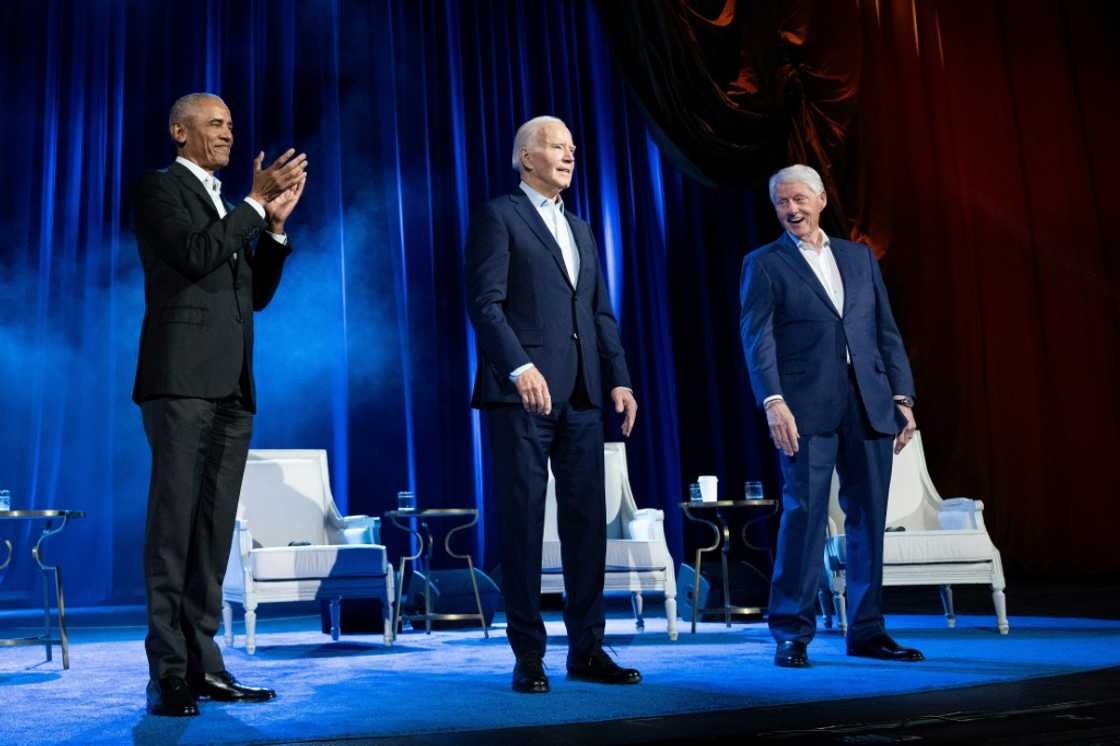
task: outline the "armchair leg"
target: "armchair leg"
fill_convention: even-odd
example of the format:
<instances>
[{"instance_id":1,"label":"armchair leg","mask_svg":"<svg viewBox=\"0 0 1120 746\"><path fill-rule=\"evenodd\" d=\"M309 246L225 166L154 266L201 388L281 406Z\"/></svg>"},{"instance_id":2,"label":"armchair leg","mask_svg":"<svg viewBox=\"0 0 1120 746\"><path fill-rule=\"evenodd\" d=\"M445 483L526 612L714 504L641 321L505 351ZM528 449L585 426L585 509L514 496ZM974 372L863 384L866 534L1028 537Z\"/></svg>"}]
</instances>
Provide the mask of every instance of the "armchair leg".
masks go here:
<instances>
[{"instance_id":1,"label":"armchair leg","mask_svg":"<svg viewBox=\"0 0 1120 746\"><path fill-rule=\"evenodd\" d=\"M846 600L845 595L841 592L835 592L833 598L837 617L838 627L840 632L846 634L848 627L848 623L846 611Z\"/></svg>"},{"instance_id":2,"label":"armchair leg","mask_svg":"<svg viewBox=\"0 0 1120 746\"><path fill-rule=\"evenodd\" d=\"M390 566L386 579L386 594L382 601L382 605L384 628L384 642L386 646L391 646L395 640L397 630L394 624L394 605L391 600L394 596L395 587L394 578L394 574Z\"/></svg>"},{"instance_id":3,"label":"armchair leg","mask_svg":"<svg viewBox=\"0 0 1120 746\"><path fill-rule=\"evenodd\" d=\"M245 606L244 620L246 629L246 652L250 655L254 654L256 649L255 629L256 623L256 604L250 606Z\"/></svg>"},{"instance_id":4,"label":"armchair leg","mask_svg":"<svg viewBox=\"0 0 1120 746\"><path fill-rule=\"evenodd\" d=\"M233 616L232 606L227 602L223 600L222 607L222 622L224 630L224 636L227 647L233 647L234 643Z\"/></svg>"},{"instance_id":5,"label":"armchair leg","mask_svg":"<svg viewBox=\"0 0 1120 746\"><path fill-rule=\"evenodd\" d=\"M332 597L329 602L329 608L331 625L330 630L331 637L333 641L338 641L340 636L340 597Z\"/></svg>"},{"instance_id":6,"label":"armchair leg","mask_svg":"<svg viewBox=\"0 0 1120 746\"><path fill-rule=\"evenodd\" d=\"M640 592L633 592L631 597L633 610L634 611L636 628L640 631L644 631L643 604L643 599Z\"/></svg>"},{"instance_id":7,"label":"armchair leg","mask_svg":"<svg viewBox=\"0 0 1120 746\"><path fill-rule=\"evenodd\" d=\"M1007 617L1006 600L1004 590L1000 588L993 587L993 598L997 619L998 632L1002 635L1006 635L1009 631L1009 625Z\"/></svg>"},{"instance_id":8,"label":"armchair leg","mask_svg":"<svg viewBox=\"0 0 1120 746\"><path fill-rule=\"evenodd\" d=\"M956 618L954 609L952 589L950 585L942 585L940 588L940 594L945 613L948 628L955 628L956 624Z\"/></svg>"},{"instance_id":9,"label":"armchair leg","mask_svg":"<svg viewBox=\"0 0 1120 746\"><path fill-rule=\"evenodd\" d=\"M828 594L824 589L818 591L818 599L823 618L823 626L827 629L832 629L833 625L833 615L830 610L831 606Z\"/></svg>"},{"instance_id":10,"label":"armchair leg","mask_svg":"<svg viewBox=\"0 0 1120 746\"><path fill-rule=\"evenodd\" d=\"M678 639L678 633L677 624L678 620L677 603L675 595L671 596L667 594L664 603L667 622L669 639L674 641Z\"/></svg>"}]
</instances>

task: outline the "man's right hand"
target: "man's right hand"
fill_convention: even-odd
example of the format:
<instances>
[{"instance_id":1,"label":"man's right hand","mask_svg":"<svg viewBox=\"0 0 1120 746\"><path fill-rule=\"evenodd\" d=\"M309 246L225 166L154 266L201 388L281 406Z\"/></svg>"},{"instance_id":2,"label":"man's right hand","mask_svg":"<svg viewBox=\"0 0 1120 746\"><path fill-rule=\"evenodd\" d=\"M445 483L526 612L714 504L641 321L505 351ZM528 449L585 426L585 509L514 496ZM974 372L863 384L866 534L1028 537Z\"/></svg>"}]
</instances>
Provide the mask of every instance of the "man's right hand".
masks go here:
<instances>
[{"instance_id":1,"label":"man's right hand","mask_svg":"<svg viewBox=\"0 0 1120 746\"><path fill-rule=\"evenodd\" d=\"M533 366L528 368L517 377L515 384L525 410L531 414L550 415L552 404L547 382L537 368Z\"/></svg>"},{"instance_id":2,"label":"man's right hand","mask_svg":"<svg viewBox=\"0 0 1120 746\"><path fill-rule=\"evenodd\" d=\"M249 197L261 205L266 204L297 183L307 168L307 157L304 152L294 158L295 150L289 149L281 155L267 168L262 168L264 152L260 152L254 160L253 183Z\"/></svg>"},{"instance_id":3,"label":"man's right hand","mask_svg":"<svg viewBox=\"0 0 1120 746\"><path fill-rule=\"evenodd\" d=\"M776 399L766 404L766 415L772 439L776 447L788 457L791 457L799 451L799 436L794 416L784 400Z\"/></svg>"}]
</instances>

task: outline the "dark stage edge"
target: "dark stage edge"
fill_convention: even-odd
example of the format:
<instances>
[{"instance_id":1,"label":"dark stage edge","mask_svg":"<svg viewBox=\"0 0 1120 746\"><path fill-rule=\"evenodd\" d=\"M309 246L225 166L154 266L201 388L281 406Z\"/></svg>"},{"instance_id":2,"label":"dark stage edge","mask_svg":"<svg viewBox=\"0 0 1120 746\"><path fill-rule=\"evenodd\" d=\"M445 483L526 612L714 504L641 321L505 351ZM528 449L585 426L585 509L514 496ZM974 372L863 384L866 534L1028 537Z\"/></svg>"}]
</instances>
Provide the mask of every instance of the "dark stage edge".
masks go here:
<instances>
[{"instance_id":1,"label":"dark stage edge","mask_svg":"<svg viewBox=\"0 0 1120 746\"><path fill-rule=\"evenodd\" d=\"M311 746L353 746L361 744L399 744L403 746L487 746L493 744L672 744L705 743L847 744L931 743L1029 746L1035 744L1120 744L1120 666L1085 673L913 694L710 712L666 717L630 719L540 727L522 727L400 737L271 742L277 744L296 743Z\"/></svg>"}]
</instances>

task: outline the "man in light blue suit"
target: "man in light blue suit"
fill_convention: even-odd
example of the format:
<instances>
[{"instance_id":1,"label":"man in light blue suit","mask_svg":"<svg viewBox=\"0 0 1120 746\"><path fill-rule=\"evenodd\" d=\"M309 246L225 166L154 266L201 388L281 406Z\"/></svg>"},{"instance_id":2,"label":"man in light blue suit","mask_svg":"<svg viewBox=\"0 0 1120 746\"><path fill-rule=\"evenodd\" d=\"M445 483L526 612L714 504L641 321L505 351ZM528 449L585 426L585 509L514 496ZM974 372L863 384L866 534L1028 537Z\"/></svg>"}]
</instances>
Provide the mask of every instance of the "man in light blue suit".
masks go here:
<instances>
[{"instance_id":1,"label":"man in light blue suit","mask_svg":"<svg viewBox=\"0 0 1120 746\"><path fill-rule=\"evenodd\" d=\"M900 452L915 432L913 377L876 260L868 246L826 236L818 222L827 201L821 177L809 166L794 165L777 172L769 181L770 198L785 232L779 239L750 253L744 260L741 282L741 335L752 387L760 407L764 407L784 478L783 508L769 607L769 626L778 645L774 663L784 667L808 667L807 646L815 634L815 603L822 566L831 479L834 468L840 479L840 501L846 515L846 573L850 624L847 639L847 655L904 661L922 661L921 652L898 645L885 631L881 605L882 566L887 496L894 453Z\"/></svg>"}]
</instances>

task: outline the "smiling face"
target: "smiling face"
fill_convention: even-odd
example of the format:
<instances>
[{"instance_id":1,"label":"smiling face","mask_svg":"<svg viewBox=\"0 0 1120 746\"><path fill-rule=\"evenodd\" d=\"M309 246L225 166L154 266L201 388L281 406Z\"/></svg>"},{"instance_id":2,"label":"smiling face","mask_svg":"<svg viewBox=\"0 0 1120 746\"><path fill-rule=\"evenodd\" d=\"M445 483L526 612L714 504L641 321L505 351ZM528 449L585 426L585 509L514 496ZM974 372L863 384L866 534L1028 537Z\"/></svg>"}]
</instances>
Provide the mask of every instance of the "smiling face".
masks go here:
<instances>
[{"instance_id":1,"label":"smiling face","mask_svg":"<svg viewBox=\"0 0 1120 746\"><path fill-rule=\"evenodd\" d=\"M183 117L170 125L171 136L179 146L179 155L195 163L210 173L228 165L233 141L233 127L229 110L220 99L213 97L206 97L193 102Z\"/></svg>"},{"instance_id":2,"label":"smiling face","mask_svg":"<svg viewBox=\"0 0 1120 746\"><path fill-rule=\"evenodd\" d=\"M520 161L523 180L532 188L546 197L553 198L570 185L575 163L574 155L575 149L570 131L562 124L551 122L540 126L535 135L521 151Z\"/></svg>"},{"instance_id":3,"label":"smiling face","mask_svg":"<svg viewBox=\"0 0 1120 746\"><path fill-rule=\"evenodd\" d=\"M800 240L814 242L817 236L820 215L826 204L825 192L817 193L805 183L797 181L776 183L773 202L778 220L790 234Z\"/></svg>"}]
</instances>

